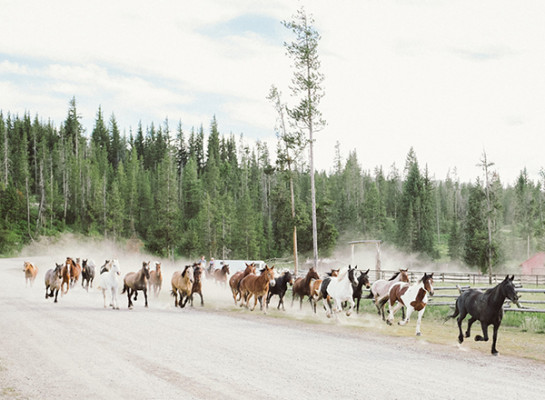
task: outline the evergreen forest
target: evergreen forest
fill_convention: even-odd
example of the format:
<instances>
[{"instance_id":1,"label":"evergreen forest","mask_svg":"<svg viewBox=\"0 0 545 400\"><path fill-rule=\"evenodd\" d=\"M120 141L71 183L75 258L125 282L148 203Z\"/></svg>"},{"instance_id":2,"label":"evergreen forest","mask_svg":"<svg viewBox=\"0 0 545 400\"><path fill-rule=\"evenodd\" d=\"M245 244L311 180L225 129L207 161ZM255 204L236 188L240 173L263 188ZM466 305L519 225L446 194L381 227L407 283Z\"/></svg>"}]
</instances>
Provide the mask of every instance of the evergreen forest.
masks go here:
<instances>
[{"instance_id":1,"label":"evergreen forest","mask_svg":"<svg viewBox=\"0 0 545 400\"><path fill-rule=\"evenodd\" d=\"M74 232L118 240L139 239L148 251L163 257L197 259L201 254L222 259L272 259L292 256L293 226L297 226L297 251L304 257L312 254L312 237L309 170L305 151L301 151L297 160L288 164L283 162L281 136L273 157L265 143L245 144L242 136L220 133L215 116L206 128L202 126L184 130L180 121L172 132L168 121L127 132L117 124L115 116L106 119L99 107L93 128L82 127L74 98L69 103L67 117L57 126L27 112L22 116L0 111L0 255L13 255L25 245L42 236L54 236L64 232ZM545 249L545 195L542 182L532 182L524 169L512 186L503 184L497 174L483 174L471 182L460 182L454 171L443 180L431 179L432 174L419 163L414 149L409 149L404 165L363 169L354 151L343 161L338 143L330 172L315 171L319 257L331 256L336 247L357 239L379 239L403 251L418 254L424 259L459 262L484 272L491 254L494 268L521 262L534 252ZM291 205L290 182L293 186L295 209L293 216Z\"/></svg>"}]
</instances>

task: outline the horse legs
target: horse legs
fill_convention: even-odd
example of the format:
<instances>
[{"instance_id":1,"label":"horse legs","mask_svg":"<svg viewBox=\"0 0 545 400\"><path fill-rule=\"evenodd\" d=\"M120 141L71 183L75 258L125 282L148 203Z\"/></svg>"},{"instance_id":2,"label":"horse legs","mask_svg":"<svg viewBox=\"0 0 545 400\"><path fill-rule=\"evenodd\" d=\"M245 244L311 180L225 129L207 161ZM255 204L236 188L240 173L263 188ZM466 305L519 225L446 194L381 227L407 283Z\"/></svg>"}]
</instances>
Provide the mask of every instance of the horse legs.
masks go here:
<instances>
[{"instance_id":1,"label":"horse legs","mask_svg":"<svg viewBox=\"0 0 545 400\"><path fill-rule=\"evenodd\" d=\"M396 305L396 300L392 301L392 299L389 299L389 313L388 317L386 321L388 325L392 325L394 318L395 313L401 308L404 306L399 302Z\"/></svg>"},{"instance_id":2,"label":"horse legs","mask_svg":"<svg viewBox=\"0 0 545 400\"><path fill-rule=\"evenodd\" d=\"M131 300L132 292L131 290L133 289L128 288L127 290L128 304L128 308L131 309L132 309L132 304Z\"/></svg>"},{"instance_id":3,"label":"horse legs","mask_svg":"<svg viewBox=\"0 0 545 400\"><path fill-rule=\"evenodd\" d=\"M406 318L398 322L399 325L406 325L410 320L410 316L414 310L414 308L413 307L409 305L407 308L407 313Z\"/></svg>"},{"instance_id":4,"label":"horse legs","mask_svg":"<svg viewBox=\"0 0 545 400\"><path fill-rule=\"evenodd\" d=\"M147 290L146 288L143 289L145 300L145 305L146 309L148 307L148 303Z\"/></svg>"},{"instance_id":5,"label":"horse legs","mask_svg":"<svg viewBox=\"0 0 545 400\"><path fill-rule=\"evenodd\" d=\"M112 305L113 309L119 309L117 298L117 289L112 287L111 291L112 295Z\"/></svg>"},{"instance_id":6,"label":"horse legs","mask_svg":"<svg viewBox=\"0 0 545 400\"><path fill-rule=\"evenodd\" d=\"M493 356L494 355L497 356L498 354L498 352L496 348L497 336L500 323L494 323L493 326L493 340L491 352Z\"/></svg>"},{"instance_id":7,"label":"horse legs","mask_svg":"<svg viewBox=\"0 0 545 400\"><path fill-rule=\"evenodd\" d=\"M416 334L417 336L421 336L421 332L420 329L422 317L424 313L425 309L425 306L423 309L418 312L418 315L416 327Z\"/></svg>"},{"instance_id":8,"label":"horse legs","mask_svg":"<svg viewBox=\"0 0 545 400\"><path fill-rule=\"evenodd\" d=\"M471 317L468 322L468 327L466 332L465 335L466 338L469 338L470 336L471 327L474 322L477 321L477 318ZM475 340L478 340L476 336Z\"/></svg>"},{"instance_id":9,"label":"horse legs","mask_svg":"<svg viewBox=\"0 0 545 400\"><path fill-rule=\"evenodd\" d=\"M280 309L280 305L282 305L282 310L285 311L284 303L283 300L284 294L280 294L279 296L280 298L277 308L278 309Z\"/></svg>"},{"instance_id":10,"label":"horse legs","mask_svg":"<svg viewBox=\"0 0 545 400\"><path fill-rule=\"evenodd\" d=\"M201 306L204 306L203 296L201 292L199 291L198 293L200 297L201 301Z\"/></svg>"},{"instance_id":11,"label":"horse legs","mask_svg":"<svg viewBox=\"0 0 545 400\"><path fill-rule=\"evenodd\" d=\"M103 288L102 291L104 302L104 308L108 307L106 305L106 289ZM61 297L62 295L62 290L61 292Z\"/></svg>"},{"instance_id":12,"label":"horse legs","mask_svg":"<svg viewBox=\"0 0 545 400\"><path fill-rule=\"evenodd\" d=\"M481 321L481 325L483 334L483 336L477 335L475 337L475 341L487 341L489 340L488 333L488 324L485 323Z\"/></svg>"},{"instance_id":13,"label":"horse legs","mask_svg":"<svg viewBox=\"0 0 545 400\"><path fill-rule=\"evenodd\" d=\"M56 289L55 293L55 297L54 302L57 303L57 300L59 289ZM52 291L53 293L53 290Z\"/></svg>"}]
</instances>

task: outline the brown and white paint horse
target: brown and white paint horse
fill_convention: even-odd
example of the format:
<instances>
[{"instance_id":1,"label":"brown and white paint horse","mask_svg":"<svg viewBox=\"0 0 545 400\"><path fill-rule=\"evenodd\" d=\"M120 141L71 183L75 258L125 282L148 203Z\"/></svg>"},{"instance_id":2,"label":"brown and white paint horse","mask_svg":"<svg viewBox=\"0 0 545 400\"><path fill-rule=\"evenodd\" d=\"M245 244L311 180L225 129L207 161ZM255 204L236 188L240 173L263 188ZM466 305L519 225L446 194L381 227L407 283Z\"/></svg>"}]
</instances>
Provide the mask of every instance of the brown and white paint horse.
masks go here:
<instances>
[{"instance_id":1,"label":"brown and white paint horse","mask_svg":"<svg viewBox=\"0 0 545 400\"><path fill-rule=\"evenodd\" d=\"M428 301L428 294L432 297L434 293L433 286L433 273L429 275L425 273L418 283L411 286L407 283L396 283L390 288L389 297L389 314L387 322L391 326L396 311L400 308L404 306L407 308L407 313L405 319L399 322L399 325L405 325L409 322L412 311L418 311L418 317L416 327L416 335L419 336L421 335L420 327L422 318Z\"/></svg>"}]
</instances>

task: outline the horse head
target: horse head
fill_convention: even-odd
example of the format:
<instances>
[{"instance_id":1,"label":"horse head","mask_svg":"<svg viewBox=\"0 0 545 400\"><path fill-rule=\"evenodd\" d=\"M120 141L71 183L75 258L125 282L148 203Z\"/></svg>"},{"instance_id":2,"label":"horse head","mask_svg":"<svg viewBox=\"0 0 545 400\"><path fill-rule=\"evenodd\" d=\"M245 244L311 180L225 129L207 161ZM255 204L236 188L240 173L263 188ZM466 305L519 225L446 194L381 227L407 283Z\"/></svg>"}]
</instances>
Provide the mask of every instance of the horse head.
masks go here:
<instances>
[{"instance_id":1,"label":"horse head","mask_svg":"<svg viewBox=\"0 0 545 400\"><path fill-rule=\"evenodd\" d=\"M110 273L111 272L113 272L117 274L118 275L120 275L120 268L119 263L117 259L115 259L111 261Z\"/></svg>"},{"instance_id":2,"label":"horse head","mask_svg":"<svg viewBox=\"0 0 545 400\"><path fill-rule=\"evenodd\" d=\"M227 275L231 273L230 272L229 265L227 264L222 267L222 271Z\"/></svg>"},{"instance_id":3,"label":"horse head","mask_svg":"<svg viewBox=\"0 0 545 400\"><path fill-rule=\"evenodd\" d=\"M337 277L339 274L340 269L331 269L330 272L326 272L327 275L331 277Z\"/></svg>"},{"instance_id":4,"label":"horse head","mask_svg":"<svg viewBox=\"0 0 545 400\"><path fill-rule=\"evenodd\" d=\"M274 269L275 267L273 266L269 268L266 264L264 270L262 270L262 275L265 275L266 279L269 281L269 285L271 286L275 286L276 282L274 275Z\"/></svg>"},{"instance_id":5,"label":"horse head","mask_svg":"<svg viewBox=\"0 0 545 400\"><path fill-rule=\"evenodd\" d=\"M423 282L424 289L428 292L430 296L433 296L434 294L433 283L433 274L432 272L429 276L425 273L421 280L422 284Z\"/></svg>"},{"instance_id":6,"label":"horse head","mask_svg":"<svg viewBox=\"0 0 545 400\"><path fill-rule=\"evenodd\" d=\"M515 286L513 282L514 280L514 276L513 274L510 278L508 274L505 279L502 281L501 286L502 294L507 298L520 307L518 303L518 299L519 299L518 295L517 295Z\"/></svg>"},{"instance_id":7,"label":"horse head","mask_svg":"<svg viewBox=\"0 0 545 400\"><path fill-rule=\"evenodd\" d=\"M143 261L142 269L147 280L148 279L150 278L150 267L151 261L146 262L148 263L144 262Z\"/></svg>"},{"instance_id":8,"label":"horse head","mask_svg":"<svg viewBox=\"0 0 545 400\"><path fill-rule=\"evenodd\" d=\"M356 276L357 267L356 265L353 269L349 264L348 271L348 276L352 286L357 287L358 285L358 280Z\"/></svg>"},{"instance_id":9,"label":"horse head","mask_svg":"<svg viewBox=\"0 0 545 400\"><path fill-rule=\"evenodd\" d=\"M287 285L288 284L293 285L294 281L294 277L292 273L288 270L285 272L284 273L284 279Z\"/></svg>"},{"instance_id":10,"label":"horse head","mask_svg":"<svg viewBox=\"0 0 545 400\"><path fill-rule=\"evenodd\" d=\"M58 279L61 279L62 277L62 272L63 264L55 263L56 264L56 268L55 268L54 272Z\"/></svg>"},{"instance_id":11,"label":"horse head","mask_svg":"<svg viewBox=\"0 0 545 400\"><path fill-rule=\"evenodd\" d=\"M364 285L368 290L370 287L369 279L368 277L368 273L370 269L368 269L368 270L364 272L360 272L360 274L358 278L358 286L361 287Z\"/></svg>"},{"instance_id":12,"label":"horse head","mask_svg":"<svg viewBox=\"0 0 545 400\"><path fill-rule=\"evenodd\" d=\"M194 268L191 267L193 266L187 265L186 265L182 274L183 277L189 279L189 280L192 284L194 281Z\"/></svg>"},{"instance_id":13,"label":"horse head","mask_svg":"<svg viewBox=\"0 0 545 400\"><path fill-rule=\"evenodd\" d=\"M320 277L314 268L315 267L311 267L307 273L306 278L307 278L307 282L310 282L310 279L320 279Z\"/></svg>"}]
</instances>

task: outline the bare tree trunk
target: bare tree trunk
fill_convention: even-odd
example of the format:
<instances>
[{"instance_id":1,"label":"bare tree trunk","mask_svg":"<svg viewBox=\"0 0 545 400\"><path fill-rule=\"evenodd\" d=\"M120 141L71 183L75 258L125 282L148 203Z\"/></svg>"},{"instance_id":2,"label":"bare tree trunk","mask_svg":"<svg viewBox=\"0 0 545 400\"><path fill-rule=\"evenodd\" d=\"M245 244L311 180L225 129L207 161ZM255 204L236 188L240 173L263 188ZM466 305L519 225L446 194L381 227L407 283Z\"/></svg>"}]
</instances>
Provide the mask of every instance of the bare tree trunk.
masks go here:
<instances>
[{"instance_id":1,"label":"bare tree trunk","mask_svg":"<svg viewBox=\"0 0 545 400\"><path fill-rule=\"evenodd\" d=\"M294 266L294 275L297 276L298 270L298 259L297 236L297 227L295 223L295 204L294 193L293 178L290 167L290 188L291 204L291 208L293 224L293 244Z\"/></svg>"},{"instance_id":2,"label":"bare tree trunk","mask_svg":"<svg viewBox=\"0 0 545 400\"><path fill-rule=\"evenodd\" d=\"M317 230L316 203L315 181L314 176L314 168L313 145L313 135L312 124L311 122L309 127L310 151L310 173L311 195L312 219L313 248L314 269L317 269L318 263L318 253Z\"/></svg>"}]
</instances>

